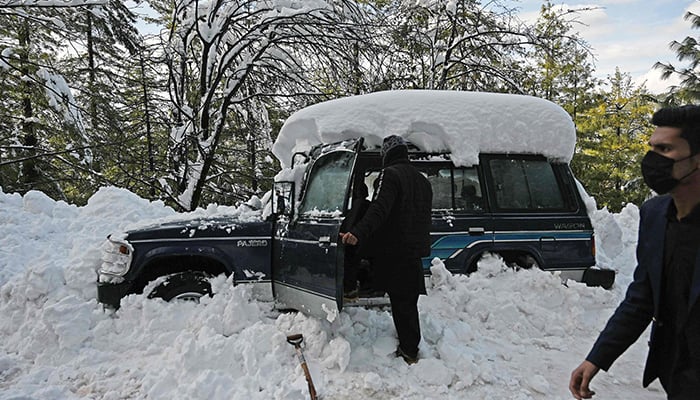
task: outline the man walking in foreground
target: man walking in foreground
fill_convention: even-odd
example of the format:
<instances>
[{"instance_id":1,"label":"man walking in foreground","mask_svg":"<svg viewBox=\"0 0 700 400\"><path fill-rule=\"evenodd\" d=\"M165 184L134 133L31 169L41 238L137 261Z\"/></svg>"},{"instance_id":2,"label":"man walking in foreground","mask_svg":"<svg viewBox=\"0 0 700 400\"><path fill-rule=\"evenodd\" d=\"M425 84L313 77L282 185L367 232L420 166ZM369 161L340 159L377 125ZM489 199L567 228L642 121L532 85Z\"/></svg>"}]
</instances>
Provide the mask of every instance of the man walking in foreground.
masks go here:
<instances>
[{"instance_id":1,"label":"man walking in foreground","mask_svg":"<svg viewBox=\"0 0 700 400\"><path fill-rule=\"evenodd\" d=\"M645 202L640 209L640 224L637 248L637 267L625 298L610 319L583 363L572 372L569 388L576 399L588 399L594 395L588 384L600 369L607 370L612 364L644 331L649 323L653 321L649 346L649 351L643 378L643 387L647 386L658 377L670 400L687 400L700 398L700 286L700 105L660 109L653 116L652 123L657 126L649 141L651 149L642 161L642 171L646 184L660 195Z\"/></svg>"},{"instance_id":2,"label":"man walking in foreground","mask_svg":"<svg viewBox=\"0 0 700 400\"><path fill-rule=\"evenodd\" d=\"M372 201L364 216L346 233L340 233L343 244L356 245L371 238L376 242L373 246L380 250L375 259L375 279L377 288L387 292L391 301L392 314L399 341L395 356L400 356L409 364L417 362L419 344L421 337L417 302L420 294L426 294L421 258L430 255L430 238L432 191L430 183L416 168L409 164L407 143L399 136L390 136L384 139L381 150L383 169L379 178L380 182Z\"/></svg>"}]
</instances>

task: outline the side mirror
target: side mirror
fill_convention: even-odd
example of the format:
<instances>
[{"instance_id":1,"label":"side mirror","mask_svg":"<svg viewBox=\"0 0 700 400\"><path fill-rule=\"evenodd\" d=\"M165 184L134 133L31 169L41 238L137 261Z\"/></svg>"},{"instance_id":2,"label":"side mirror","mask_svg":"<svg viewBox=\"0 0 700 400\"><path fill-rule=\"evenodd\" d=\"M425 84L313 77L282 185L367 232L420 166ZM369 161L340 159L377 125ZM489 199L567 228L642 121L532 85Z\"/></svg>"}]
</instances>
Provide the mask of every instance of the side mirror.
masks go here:
<instances>
[{"instance_id":1,"label":"side mirror","mask_svg":"<svg viewBox=\"0 0 700 400\"><path fill-rule=\"evenodd\" d=\"M294 199L294 182L290 181L281 181L277 182L274 182L273 187L272 214L278 216L286 216L291 219L293 217L295 208Z\"/></svg>"},{"instance_id":2,"label":"side mirror","mask_svg":"<svg viewBox=\"0 0 700 400\"><path fill-rule=\"evenodd\" d=\"M303 152L297 152L293 154L292 159L292 163L291 164L293 168L296 165L297 161L297 157L301 157L302 159L301 163L305 163L309 161L309 155Z\"/></svg>"}]
</instances>

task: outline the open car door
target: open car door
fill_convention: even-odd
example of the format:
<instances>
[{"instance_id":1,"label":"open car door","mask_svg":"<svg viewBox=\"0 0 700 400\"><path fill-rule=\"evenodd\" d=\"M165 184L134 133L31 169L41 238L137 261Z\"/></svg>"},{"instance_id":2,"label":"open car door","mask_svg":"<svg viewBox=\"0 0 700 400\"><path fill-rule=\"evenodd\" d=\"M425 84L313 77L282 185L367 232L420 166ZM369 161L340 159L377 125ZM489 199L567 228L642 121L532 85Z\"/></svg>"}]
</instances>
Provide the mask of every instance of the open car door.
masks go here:
<instances>
[{"instance_id":1,"label":"open car door","mask_svg":"<svg viewBox=\"0 0 700 400\"><path fill-rule=\"evenodd\" d=\"M322 318L337 312L342 308L344 251L343 246L339 244L339 229L347 209L352 175L357 157L362 145L362 140L358 139L323 146L313 150L301 187L301 196L298 206L290 217L281 216L278 220L274 230L272 270L273 291L278 307L294 309Z\"/></svg>"}]
</instances>

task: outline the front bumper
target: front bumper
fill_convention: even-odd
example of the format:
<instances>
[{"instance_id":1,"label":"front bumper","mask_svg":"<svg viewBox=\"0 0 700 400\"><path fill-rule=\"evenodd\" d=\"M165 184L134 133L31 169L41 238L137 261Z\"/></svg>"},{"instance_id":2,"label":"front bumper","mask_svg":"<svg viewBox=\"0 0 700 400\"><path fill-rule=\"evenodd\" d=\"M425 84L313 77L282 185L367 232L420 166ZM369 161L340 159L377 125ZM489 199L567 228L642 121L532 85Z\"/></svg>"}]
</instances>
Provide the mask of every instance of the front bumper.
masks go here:
<instances>
[{"instance_id":1,"label":"front bumper","mask_svg":"<svg viewBox=\"0 0 700 400\"><path fill-rule=\"evenodd\" d=\"M120 299L133 292L131 290L133 285L131 281L126 281L119 283L109 283L97 282L97 301L111 308L118 309L120 305Z\"/></svg>"}]
</instances>

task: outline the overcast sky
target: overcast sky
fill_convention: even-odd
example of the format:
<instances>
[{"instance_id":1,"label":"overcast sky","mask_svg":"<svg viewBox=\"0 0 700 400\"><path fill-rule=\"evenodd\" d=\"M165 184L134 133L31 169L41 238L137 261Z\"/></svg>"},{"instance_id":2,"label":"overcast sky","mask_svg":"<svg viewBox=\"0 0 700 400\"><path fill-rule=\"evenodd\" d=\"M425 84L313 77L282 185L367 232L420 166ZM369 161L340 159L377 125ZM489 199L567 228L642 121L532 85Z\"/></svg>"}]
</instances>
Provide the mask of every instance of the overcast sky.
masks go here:
<instances>
[{"instance_id":1,"label":"overcast sky","mask_svg":"<svg viewBox=\"0 0 700 400\"><path fill-rule=\"evenodd\" d=\"M572 8L596 8L595 10L582 12L579 19L584 25L575 24L582 37L592 46L597 58L596 65L596 76L604 78L615 73L615 68L619 67L621 71L630 73L636 83L646 82L647 88L653 92L664 91L672 81L670 79L665 81L660 80L658 71L652 69L655 62L660 61L678 66L682 65L668 46L670 42L683 40L687 36L699 37L700 30L693 30L683 17L687 11L700 13L700 0L602 0L586 2L564 2L553 0L552 4ZM536 17L543 0L512 0L512 4L521 8L523 19L530 20Z\"/></svg>"}]
</instances>

